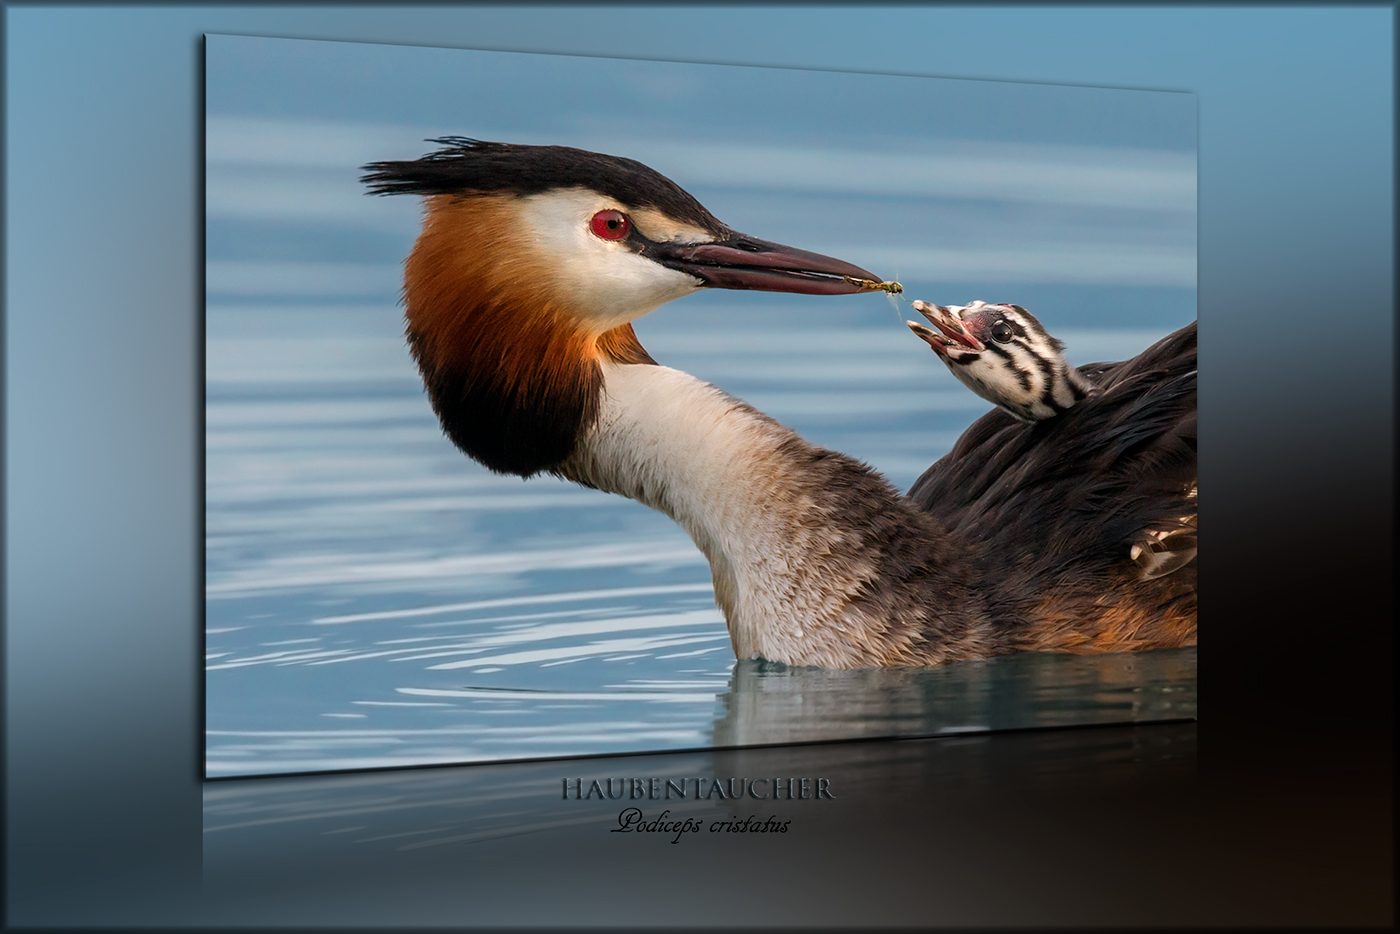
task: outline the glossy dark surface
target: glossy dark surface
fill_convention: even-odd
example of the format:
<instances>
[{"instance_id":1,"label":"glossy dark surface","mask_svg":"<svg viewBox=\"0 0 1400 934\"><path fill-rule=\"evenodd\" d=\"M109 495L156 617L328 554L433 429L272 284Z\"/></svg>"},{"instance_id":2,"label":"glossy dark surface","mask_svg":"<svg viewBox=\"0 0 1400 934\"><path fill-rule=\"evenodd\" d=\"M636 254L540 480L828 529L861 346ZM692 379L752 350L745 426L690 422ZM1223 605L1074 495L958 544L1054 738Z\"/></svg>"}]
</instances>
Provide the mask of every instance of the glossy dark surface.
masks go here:
<instances>
[{"instance_id":1,"label":"glossy dark surface","mask_svg":"<svg viewBox=\"0 0 1400 934\"><path fill-rule=\"evenodd\" d=\"M668 904L690 924L782 924L798 917L845 925L876 924L914 917L949 923L1187 922L1200 916L1199 895L1181 890L1182 880L1197 876L1200 848L1187 826L1166 827L1123 810L1134 797L1193 797L1196 766L1195 725L1158 725L701 753L628 756L563 763L493 765L338 776L233 780L205 786L203 896L231 924L296 917L314 905L321 924L567 924L585 916L622 924L654 919ZM713 789L713 782L776 776L826 778L832 798L794 800L629 798L622 790L624 777L660 778ZM694 820L702 830L680 834L617 832L621 813L634 806L649 819ZM787 825L784 832L734 833L716 822L752 817ZM618 800L564 798L564 789L610 779ZM1109 831L1091 844L1079 836L1086 825ZM1034 865L1037 878L1028 885L1017 877ZM883 841L896 829L903 840L892 847ZM641 885L636 872L650 866Z\"/></svg>"}]
</instances>

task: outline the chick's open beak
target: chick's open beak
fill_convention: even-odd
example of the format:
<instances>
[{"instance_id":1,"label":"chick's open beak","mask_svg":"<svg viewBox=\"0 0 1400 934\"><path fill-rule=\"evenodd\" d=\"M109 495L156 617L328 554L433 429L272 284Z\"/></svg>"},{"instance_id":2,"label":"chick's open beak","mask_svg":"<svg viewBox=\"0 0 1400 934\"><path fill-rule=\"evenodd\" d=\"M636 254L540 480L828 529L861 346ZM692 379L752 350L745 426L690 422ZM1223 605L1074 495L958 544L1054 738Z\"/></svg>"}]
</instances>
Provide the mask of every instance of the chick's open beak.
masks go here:
<instances>
[{"instance_id":1,"label":"chick's open beak","mask_svg":"<svg viewBox=\"0 0 1400 934\"><path fill-rule=\"evenodd\" d=\"M944 346L957 344L970 350L979 352L985 350L985 345L977 338L971 334L953 309L925 302L917 299L910 306L936 327L944 338ZM933 341L925 333L938 337L928 330L911 322L910 328L933 345Z\"/></svg>"}]
</instances>

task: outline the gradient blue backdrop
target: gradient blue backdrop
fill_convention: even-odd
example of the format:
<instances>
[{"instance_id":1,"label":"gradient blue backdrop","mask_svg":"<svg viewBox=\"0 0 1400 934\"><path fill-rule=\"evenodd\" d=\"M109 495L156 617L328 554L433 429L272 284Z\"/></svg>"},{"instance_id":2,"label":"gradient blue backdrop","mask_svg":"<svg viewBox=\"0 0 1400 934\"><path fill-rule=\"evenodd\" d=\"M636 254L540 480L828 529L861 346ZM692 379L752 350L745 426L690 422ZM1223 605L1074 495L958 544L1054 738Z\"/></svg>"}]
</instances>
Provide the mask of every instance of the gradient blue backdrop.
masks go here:
<instances>
[{"instance_id":1,"label":"gradient blue backdrop","mask_svg":"<svg viewBox=\"0 0 1400 934\"><path fill-rule=\"evenodd\" d=\"M222 917L201 899L197 768L200 581L200 243L201 33L218 32L1195 91L1200 97L1200 312L1203 338L1202 457L1209 548L1201 569L1208 593L1204 666L1230 664L1232 684L1265 688L1298 659L1310 612L1330 635L1308 654L1312 674L1332 687L1300 714L1305 726L1373 716L1386 695L1358 658L1388 657L1392 434L1393 14L1389 8L961 9L524 8L30 8L7 8L6 451L6 612L9 922L16 925L217 924ZM1228 701L1241 716L1278 714L1273 696ZM789 921L848 918L830 906L794 906ZM908 920L939 921L936 901L909 911ZM287 924L272 902L243 916ZM651 917L673 920L661 889ZM514 896L508 887L479 894L483 904Z\"/></svg>"}]
</instances>

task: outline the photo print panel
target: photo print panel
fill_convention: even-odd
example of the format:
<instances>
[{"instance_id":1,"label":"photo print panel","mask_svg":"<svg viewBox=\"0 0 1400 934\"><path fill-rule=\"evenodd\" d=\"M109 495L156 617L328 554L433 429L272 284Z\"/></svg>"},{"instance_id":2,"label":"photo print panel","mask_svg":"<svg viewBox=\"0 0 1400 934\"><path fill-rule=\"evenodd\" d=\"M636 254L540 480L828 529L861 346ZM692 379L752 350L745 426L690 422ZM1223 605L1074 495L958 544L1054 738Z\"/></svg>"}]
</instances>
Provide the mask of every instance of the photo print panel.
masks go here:
<instances>
[{"instance_id":1,"label":"photo print panel","mask_svg":"<svg viewBox=\"0 0 1400 934\"><path fill-rule=\"evenodd\" d=\"M1195 527L1196 99L1190 94L213 35L206 37L206 774L209 778L1195 718Z\"/></svg>"}]
</instances>

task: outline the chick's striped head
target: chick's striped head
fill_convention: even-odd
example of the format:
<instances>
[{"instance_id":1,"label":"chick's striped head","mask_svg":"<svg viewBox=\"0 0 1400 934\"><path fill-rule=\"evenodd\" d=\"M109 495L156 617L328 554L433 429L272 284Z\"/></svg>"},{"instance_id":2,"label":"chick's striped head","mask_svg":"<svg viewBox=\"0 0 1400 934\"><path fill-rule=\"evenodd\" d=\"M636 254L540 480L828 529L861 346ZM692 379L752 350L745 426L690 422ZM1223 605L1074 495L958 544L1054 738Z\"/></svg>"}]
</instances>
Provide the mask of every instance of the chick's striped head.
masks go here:
<instances>
[{"instance_id":1,"label":"chick's striped head","mask_svg":"<svg viewBox=\"0 0 1400 934\"><path fill-rule=\"evenodd\" d=\"M1062 343L1048 333L1033 314L1017 304L988 304L979 300L965 306L941 306L917 300L911 305L938 330L913 322L907 322L913 332L928 343L957 379L978 395L1024 421L1038 421L1058 415L1089 396L1095 388L1064 356Z\"/></svg>"}]
</instances>

